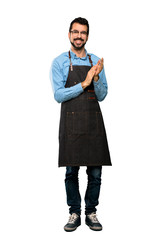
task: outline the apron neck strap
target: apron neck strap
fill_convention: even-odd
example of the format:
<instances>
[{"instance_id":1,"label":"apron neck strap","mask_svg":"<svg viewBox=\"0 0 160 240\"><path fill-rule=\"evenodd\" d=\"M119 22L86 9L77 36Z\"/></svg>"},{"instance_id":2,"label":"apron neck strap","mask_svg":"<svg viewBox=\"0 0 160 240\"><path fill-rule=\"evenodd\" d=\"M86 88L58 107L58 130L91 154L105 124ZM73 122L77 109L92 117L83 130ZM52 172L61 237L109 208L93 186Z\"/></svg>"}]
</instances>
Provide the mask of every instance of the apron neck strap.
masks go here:
<instances>
[{"instance_id":1,"label":"apron neck strap","mask_svg":"<svg viewBox=\"0 0 160 240\"><path fill-rule=\"evenodd\" d=\"M73 66L71 60L71 55L69 50L68 55L69 53L70 66L72 72L73 70ZM91 66L93 66L93 61L92 63L91 55L87 54L89 58L89 63L90 61Z\"/></svg>"},{"instance_id":2,"label":"apron neck strap","mask_svg":"<svg viewBox=\"0 0 160 240\"><path fill-rule=\"evenodd\" d=\"M71 55L69 50L69 54L70 66L71 71L73 71L73 66L71 60Z\"/></svg>"},{"instance_id":3,"label":"apron neck strap","mask_svg":"<svg viewBox=\"0 0 160 240\"><path fill-rule=\"evenodd\" d=\"M93 63L91 59L91 55L88 54L89 59L89 63L90 62L92 67L93 67Z\"/></svg>"}]
</instances>

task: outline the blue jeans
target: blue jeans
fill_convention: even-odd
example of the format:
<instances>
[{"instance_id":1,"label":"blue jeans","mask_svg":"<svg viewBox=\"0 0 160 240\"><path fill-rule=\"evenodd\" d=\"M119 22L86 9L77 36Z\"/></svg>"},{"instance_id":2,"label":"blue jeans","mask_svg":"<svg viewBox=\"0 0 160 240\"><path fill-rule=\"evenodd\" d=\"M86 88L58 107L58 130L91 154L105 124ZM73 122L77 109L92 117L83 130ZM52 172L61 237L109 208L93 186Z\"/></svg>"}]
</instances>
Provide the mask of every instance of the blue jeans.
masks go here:
<instances>
[{"instance_id":1,"label":"blue jeans","mask_svg":"<svg viewBox=\"0 0 160 240\"><path fill-rule=\"evenodd\" d=\"M86 172L88 176L88 183L85 195L85 213L86 215L93 212L96 212L96 206L98 205L99 201L98 202L100 192L101 180L102 166L100 166L92 167L88 166ZM79 181L78 177L79 167L66 167L66 174L65 183L67 198L67 202L68 206L70 206L69 210L70 214L75 213L79 215L81 214L81 196L79 190Z\"/></svg>"}]
</instances>

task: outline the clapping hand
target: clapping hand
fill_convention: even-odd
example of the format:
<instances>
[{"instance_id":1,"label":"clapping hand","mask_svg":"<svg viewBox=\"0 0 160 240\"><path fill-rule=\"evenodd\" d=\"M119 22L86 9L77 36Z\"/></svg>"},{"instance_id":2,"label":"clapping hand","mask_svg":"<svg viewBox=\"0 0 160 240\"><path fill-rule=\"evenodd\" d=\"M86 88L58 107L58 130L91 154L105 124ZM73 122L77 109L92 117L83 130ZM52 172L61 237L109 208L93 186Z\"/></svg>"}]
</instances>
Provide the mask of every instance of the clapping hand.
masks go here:
<instances>
[{"instance_id":1,"label":"clapping hand","mask_svg":"<svg viewBox=\"0 0 160 240\"><path fill-rule=\"evenodd\" d=\"M96 65L95 64L96 68L96 69L94 77L94 81L98 81L99 77L99 73L102 71L104 63L103 65L104 61L104 59L102 58L99 60L98 61Z\"/></svg>"}]
</instances>

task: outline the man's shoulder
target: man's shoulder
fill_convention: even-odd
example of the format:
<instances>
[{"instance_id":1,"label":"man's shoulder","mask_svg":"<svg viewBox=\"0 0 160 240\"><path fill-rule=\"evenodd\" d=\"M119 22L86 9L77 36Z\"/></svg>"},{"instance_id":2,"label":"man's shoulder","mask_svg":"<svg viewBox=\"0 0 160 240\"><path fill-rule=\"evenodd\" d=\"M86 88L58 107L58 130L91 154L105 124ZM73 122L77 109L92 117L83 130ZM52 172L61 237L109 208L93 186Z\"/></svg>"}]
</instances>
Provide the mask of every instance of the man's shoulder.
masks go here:
<instances>
[{"instance_id":1,"label":"man's shoulder","mask_svg":"<svg viewBox=\"0 0 160 240\"><path fill-rule=\"evenodd\" d=\"M68 52L64 52L62 53L55 58L55 60L59 61L60 60L65 59L63 58L68 57Z\"/></svg>"},{"instance_id":2,"label":"man's shoulder","mask_svg":"<svg viewBox=\"0 0 160 240\"><path fill-rule=\"evenodd\" d=\"M97 62L100 58L94 54L92 53L87 53L90 55L93 62L93 63L97 63Z\"/></svg>"},{"instance_id":3,"label":"man's shoulder","mask_svg":"<svg viewBox=\"0 0 160 240\"><path fill-rule=\"evenodd\" d=\"M64 52L59 55L53 59L52 63L52 67L53 65L58 66L61 68L66 64L64 63L68 64L69 57L68 52L69 51L65 52ZM91 59L94 65L95 65L100 58L96 55L92 53L89 53L87 54L91 56Z\"/></svg>"},{"instance_id":4,"label":"man's shoulder","mask_svg":"<svg viewBox=\"0 0 160 240\"><path fill-rule=\"evenodd\" d=\"M52 65L53 64L59 64L57 65L61 66L65 63L64 62L68 60L68 52L64 52L62 53L53 59Z\"/></svg>"}]
</instances>

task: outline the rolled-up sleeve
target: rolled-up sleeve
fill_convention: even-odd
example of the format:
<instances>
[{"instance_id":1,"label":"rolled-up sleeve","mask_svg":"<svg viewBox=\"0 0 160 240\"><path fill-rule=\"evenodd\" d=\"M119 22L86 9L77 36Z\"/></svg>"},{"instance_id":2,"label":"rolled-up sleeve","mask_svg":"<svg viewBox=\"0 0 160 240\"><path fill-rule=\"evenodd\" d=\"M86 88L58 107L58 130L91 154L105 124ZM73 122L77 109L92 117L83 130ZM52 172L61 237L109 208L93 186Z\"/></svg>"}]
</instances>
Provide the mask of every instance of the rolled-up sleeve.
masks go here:
<instances>
[{"instance_id":1,"label":"rolled-up sleeve","mask_svg":"<svg viewBox=\"0 0 160 240\"><path fill-rule=\"evenodd\" d=\"M93 81L95 93L98 101L103 101L105 98L108 92L108 86L105 74L105 72L104 67L103 69L99 75L99 80L97 82Z\"/></svg>"},{"instance_id":2,"label":"rolled-up sleeve","mask_svg":"<svg viewBox=\"0 0 160 240\"><path fill-rule=\"evenodd\" d=\"M51 66L50 73L50 78L54 95L55 100L59 103L61 103L69 100L76 97L82 93L83 91L83 87L82 89L81 83L79 83L71 87L67 88L65 88L65 86L66 82L64 78L62 69L59 64L55 59L52 64Z\"/></svg>"}]
</instances>

